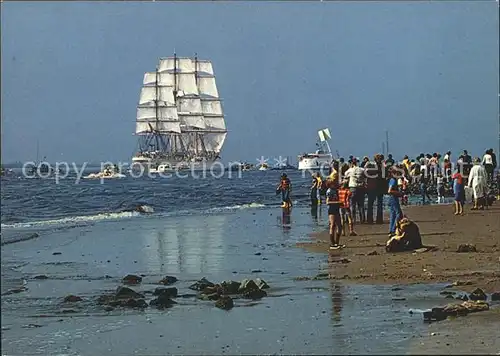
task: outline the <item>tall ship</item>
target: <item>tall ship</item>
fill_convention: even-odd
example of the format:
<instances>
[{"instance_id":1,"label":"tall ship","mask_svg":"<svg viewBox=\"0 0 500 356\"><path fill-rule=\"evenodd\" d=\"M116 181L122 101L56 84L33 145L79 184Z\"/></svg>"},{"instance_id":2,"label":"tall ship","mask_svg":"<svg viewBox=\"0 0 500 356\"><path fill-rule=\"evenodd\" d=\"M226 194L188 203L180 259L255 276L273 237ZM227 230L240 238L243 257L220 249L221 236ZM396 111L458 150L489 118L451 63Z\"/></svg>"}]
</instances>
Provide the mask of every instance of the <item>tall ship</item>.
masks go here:
<instances>
[{"instance_id":1,"label":"tall ship","mask_svg":"<svg viewBox=\"0 0 500 356\"><path fill-rule=\"evenodd\" d=\"M323 170L329 167L333 159L333 156L328 142L331 138L330 130L327 128L318 131L319 140L316 142L317 150L313 153L305 153L298 156L298 170Z\"/></svg>"},{"instance_id":2,"label":"tall ship","mask_svg":"<svg viewBox=\"0 0 500 356\"><path fill-rule=\"evenodd\" d=\"M216 83L213 68L211 61L198 59L196 55L192 58L186 57L177 57L174 53L173 57L160 58L155 72L145 72L137 108L136 125L135 135L139 136L137 151L132 159L133 163L146 164L153 171L165 171L179 169L201 169L207 167L219 158L227 133L223 110Z\"/></svg>"}]
</instances>

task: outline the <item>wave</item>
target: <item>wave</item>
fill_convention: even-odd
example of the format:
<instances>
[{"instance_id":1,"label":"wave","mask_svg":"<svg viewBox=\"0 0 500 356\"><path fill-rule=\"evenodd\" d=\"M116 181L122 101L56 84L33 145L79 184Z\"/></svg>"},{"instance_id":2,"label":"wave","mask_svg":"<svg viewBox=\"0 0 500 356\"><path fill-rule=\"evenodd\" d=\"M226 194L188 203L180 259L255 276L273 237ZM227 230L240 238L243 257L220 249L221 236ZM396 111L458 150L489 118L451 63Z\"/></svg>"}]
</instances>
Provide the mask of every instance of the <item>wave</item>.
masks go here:
<instances>
[{"instance_id":1,"label":"wave","mask_svg":"<svg viewBox=\"0 0 500 356\"><path fill-rule=\"evenodd\" d=\"M106 220L116 220L120 219L133 217L141 215L141 213L137 211L122 211L124 212L112 213L102 213L94 215L80 216L68 217L57 219L45 220L29 222L22 223L6 224L1 224L1 228L23 228L44 227L54 225L59 225L81 223L83 222L86 223L96 222Z\"/></svg>"},{"instance_id":2,"label":"wave","mask_svg":"<svg viewBox=\"0 0 500 356\"><path fill-rule=\"evenodd\" d=\"M258 203L249 203L247 204L236 205L232 206L220 207L211 208L207 210L208 213L225 211L238 210L248 209L257 208L264 208L267 206L266 205Z\"/></svg>"},{"instance_id":3,"label":"wave","mask_svg":"<svg viewBox=\"0 0 500 356\"><path fill-rule=\"evenodd\" d=\"M1 228L15 229L30 228L37 228L66 225L75 225L83 223L93 223L101 221L126 219L143 215L149 215L155 212L154 208L145 204L123 204L122 202L120 211L116 212L102 213L92 215L74 216L55 219L13 223L2 223ZM259 209L267 207L267 205L259 203L247 203L249 204L244 204L229 206L209 208L201 213L210 214L237 210L252 209ZM180 210L175 212L159 214L162 216L171 216L188 215L200 213L200 211L192 210Z\"/></svg>"}]
</instances>

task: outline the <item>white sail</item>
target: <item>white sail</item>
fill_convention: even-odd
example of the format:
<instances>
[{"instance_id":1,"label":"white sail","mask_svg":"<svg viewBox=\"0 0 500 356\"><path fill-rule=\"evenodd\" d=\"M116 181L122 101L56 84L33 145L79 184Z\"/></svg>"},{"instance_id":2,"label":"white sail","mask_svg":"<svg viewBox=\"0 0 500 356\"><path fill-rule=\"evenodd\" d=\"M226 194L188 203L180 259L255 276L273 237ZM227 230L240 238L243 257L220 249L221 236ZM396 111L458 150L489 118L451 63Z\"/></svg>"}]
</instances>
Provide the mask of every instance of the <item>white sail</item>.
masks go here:
<instances>
[{"instance_id":1,"label":"white sail","mask_svg":"<svg viewBox=\"0 0 500 356\"><path fill-rule=\"evenodd\" d=\"M157 128L160 133L181 133L181 129L180 124L178 121L159 121L157 124Z\"/></svg>"},{"instance_id":2,"label":"white sail","mask_svg":"<svg viewBox=\"0 0 500 356\"><path fill-rule=\"evenodd\" d=\"M173 86L174 84L174 78L173 74L169 73L160 73L152 72L146 72L144 76L143 83L143 85L147 86L148 85L155 85L157 80L158 80L158 85L163 86Z\"/></svg>"},{"instance_id":3,"label":"white sail","mask_svg":"<svg viewBox=\"0 0 500 356\"><path fill-rule=\"evenodd\" d=\"M206 60L198 60L197 63L197 70L198 74L203 75L209 75L213 76L214 75L212 63L210 61Z\"/></svg>"},{"instance_id":4,"label":"white sail","mask_svg":"<svg viewBox=\"0 0 500 356\"><path fill-rule=\"evenodd\" d=\"M217 154L221 151L227 135L222 105L220 101L211 61L192 58L169 57L160 59L156 72L145 72L137 110L136 133L140 135L152 134L178 134L179 141L172 146L172 140L169 147L163 142L163 149L158 142L156 150L164 150L166 154L176 152L186 155L183 159L200 158L214 159L213 153ZM143 143L144 147L151 147L151 142L148 136ZM205 152L210 154L205 156Z\"/></svg>"},{"instance_id":5,"label":"white sail","mask_svg":"<svg viewBox=\"0 0 500 356\"><path fill-rule=\"evenodd\" d=\"M220 100L203 100L201 101L202 111L205 116L217 115L216 116L222 115L222 106Z\"/></svg>"},{"instance_id":6,"label":"white sail","mask_svg":"<svg viewBox=\"0 0 500 356\"><path fill-rule=\"evenodd\" d=\"M161 106L157 108L153 105L141 105L137 107L137 121L154 119L163 120L167 120L178 121L178 115L177 111L175 107Z\"/></svg>"},{"instance_id":7,"label":"white sail","mask_svg":"<svg viewBox=\"0 0 500 356\"><path fill-rule=\"evenodd\" d=\"M202 104L199 97L182 97L178 99L179 104L178 108L178 112L194 113L198 113L201 114L202 112Z\"/></svg>"},{"instance_id":8,"label":"white sail","mask_svg":"<svg viewBox=\"0 0 500 356\"><path fill-rule=\"evenodd\" d=\"M179 118L182 125L186 126L186 128L197 128L202 129L206 128L206 124L203 116L204 115L192 113L194 114L185 114L179 113Z\"/></svg>"},{"instance_id":9,"label":"white sail","mask_svg":"<svg viewBox=\"0 0 500 356\"><path fill-rule=\"evenodd\" d=\"M152 102L158 99L159 103L163 102L167 106L175 106L175 102L173 94L173 87L169 86L158 86L158 90L155 86L146 86L142 87L140 95L139 104L144 104ZM158 98L156 97L158 93Z\"/></svg>"},{"instance_id":10,"label":"white sail","mask_svg":"<svg viewBox=\"0 0 500 356\"><path fill-rule=\"evenodd\" d=\"M221 150L227 135L227 133L209 133L204 135L204 139L205 149L208 151L219 153Z\"/></svg>"},{"instance_id":11,"label":"white sail","mask_svg":"<svg viewBox=\"0 0 500 356\"><path fill-rule=\"evenodd\" d=\"M223 116L206 116L204 119L207 128L219 130L226 130L226 128L225 121Z\"/></svg>"},{"instance_id":12,"label":"white sail","mask_svg":"<svg viewBox=\"0 0 500 356\"><path fill-rule=\"evenodd\" d=\"M181 58L177 57L177 62L178 63L174 64L174 57L170 57L166 58L162 58L159 63L158 70L160 72L171 71L173 72L175 68L177 73L193 73L195 70L194 65L194 61L190 58Z\"/></svg>"},{"instance_id":13,"label":"white sail","mask_svg":"<svg viewBox=\"0 0 500 356\"><path fill-rule=\"evenodd\" d=\"M176 75L177 79L177 87L178 91L182 91L184 96L185 95L197 95L199 94L197 85L196 84L196 78L194 74L195 73L179 73Z\"/></svg>"},{"instance_id":14,"label":"white sail","mask_svg":"<svg viewBox=\"0 0 500 356\"><path fill-rule=\"evenodd\" d=\"M210 97L217 98L219 97L215 80L215 77L211 76L212 77L202 77L198 78L199 91L201 96L206 96Z\"/></svg>"},{"instance_id":15,"label":"white sail","mask_svg":"<svg viewBox=\"0 0 500 356\"><path fill-rule=\"evenodd\" d=\"M144 134L152 132L151 127L150 127L148 122L146 121L137 121L136 124L136 134ZM153 124L152 123L153 130L155 129L155 125Z\"/></svg>"},{"instance_id":16,"label":"white sail","mask_svg":"<svg viewBox=\"0 0 500 356\"><path fill-rule=\"evenodd\" d=\"M136 134L158 133L164 134L165 133L181 133L180 125L178 121L165 121L148 120L144 121L136 121Z\"/></svg>"}]
</instances>

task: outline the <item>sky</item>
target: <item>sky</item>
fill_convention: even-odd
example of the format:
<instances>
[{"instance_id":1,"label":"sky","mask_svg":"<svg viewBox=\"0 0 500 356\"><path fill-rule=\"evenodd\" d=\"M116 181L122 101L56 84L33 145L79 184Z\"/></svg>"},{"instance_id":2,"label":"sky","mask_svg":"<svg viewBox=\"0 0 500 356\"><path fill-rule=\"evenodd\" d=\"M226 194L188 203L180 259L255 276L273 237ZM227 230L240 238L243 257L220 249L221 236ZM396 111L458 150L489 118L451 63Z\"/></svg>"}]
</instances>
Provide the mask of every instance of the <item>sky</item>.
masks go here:
<instances>
[{"instance_id":1,"label":"sky","mask_svg":"<svg viewBox=\"0 0 500 356\"><path fill-rule=\"evenodd\" d=\"M496 1L418 2L387 1L383 2L127 2L3 2L1 10L1 120L2 162L35 160L38 140L41 156L52 162L129 161L136 148L135 123L136 108L144 72L154 70L159 57L195 55L212 60L229 133L221 154L224 162L237 160L253 162L259 157L296 156L301 153L314 151L318 129L328 127L332 133L331 148L342 156L380 153L388 129L391 151L396 158L420 153L468 150L477 156L490 147L497 149L499 132L499 10Z\"/></svg>"}]
</instances>

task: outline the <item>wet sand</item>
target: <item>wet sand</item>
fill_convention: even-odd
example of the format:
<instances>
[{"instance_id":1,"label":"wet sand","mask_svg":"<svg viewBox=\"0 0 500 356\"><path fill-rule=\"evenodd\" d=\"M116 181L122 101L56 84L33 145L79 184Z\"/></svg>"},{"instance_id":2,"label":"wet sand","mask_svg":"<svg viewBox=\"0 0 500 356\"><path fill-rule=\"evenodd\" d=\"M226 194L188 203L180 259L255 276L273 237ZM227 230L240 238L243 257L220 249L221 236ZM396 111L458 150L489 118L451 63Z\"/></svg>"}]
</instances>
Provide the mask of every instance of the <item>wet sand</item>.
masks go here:
<instances>
[{"instance_id":1,"label":"wet sand","mask_svg":"<svg viewBox=\"0 0 500 356\"><path fill-rule=\"evenodd\" d=\"M330 278L341 280L351 283L390 284L430 283L441 282L452 283L456 281L468 282L461 290L470 291L479 287L487 292L500 291L500 203L495 203L489 210L479 211L470 211L470 205L465 207L465 216L455 216L451 205L429 206L416 206L404 208L404 213L418 224L422 237L423 244L427 246L435 246L438 250L419 253L386 253L384 247L387 240L388 224L380 225L359 225L354 227L359 236L342 238L341 242L347 245L345 249L329 253L334 259L342 262L333 263L334 267L329 270ZM301 242L296 245L312 252L328 253L329 239L327 230L311 234L311 242ZM456 253L458 245L468 243L476 245L477 253Z\"/></svg>"},{"instance_id":2,"label":"wet sand","mask_svg":"<svg viewBox=\"0 0 500 356\"><path fill-rule=\"evenodd\" d=\"M434 355L445 354L465 354L469 355L474 354L500 354L500 308L496 308L486 312L483 312L452 320L447 320L437 323L431 324L428 329L428 332L418 338L414 338L414 342L410 348L408 354Z\"/></svg>"},{"instance_id":3,"label":"wet sand","mask_svg":"<svg viewBox=\"0 0 500 356\"><path fill-rule=\"evenodd\" d=\"M348 280L315 280L297 281L294 277L302 275L313 276L326 269L334 271L338 264L329 262L326 254L311 253L295 248L296 243L306 240L311 232L326 230L326 216L317 221L311 218L308 209L295 208L289 221L281 215L281 209L249 209L231 213L170 218L152 216L97 223L86 226L37 232L40 237L2 246L2 291L22 285L25 289L20 292L2 296L2 350L7 354L127 355L202 354L390 354L402 354L413 351L434 326L423 323L421 311L448 301L441 294L444 283L400 285L353 284ZM267 297L256 301L236 300L234 309L226 311L215 308L213 301L202 301L194 297L176 299L178 304L164 311L149 307L144 310L126 309L105 310L94 302L100 295L111 292L121 285L122 277L130 273L144 276L141 284L132 288L138 291L152 292L165 275L174 275L180 280L174 284L180 294L193 293L187 286L203 276L214 282L261 277L271 286ZM67 294L80 295L84 300L69 307L61 301ZM47 279L40 280L33 277L46 274ZM66 308L74 309L68 314Z\"/></svg>"}]
</instances>

